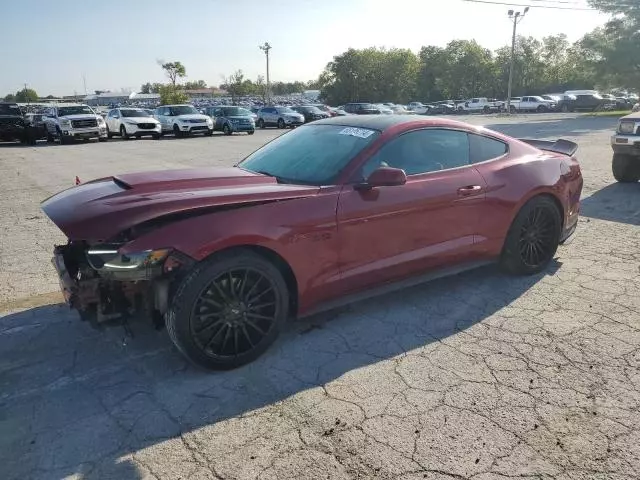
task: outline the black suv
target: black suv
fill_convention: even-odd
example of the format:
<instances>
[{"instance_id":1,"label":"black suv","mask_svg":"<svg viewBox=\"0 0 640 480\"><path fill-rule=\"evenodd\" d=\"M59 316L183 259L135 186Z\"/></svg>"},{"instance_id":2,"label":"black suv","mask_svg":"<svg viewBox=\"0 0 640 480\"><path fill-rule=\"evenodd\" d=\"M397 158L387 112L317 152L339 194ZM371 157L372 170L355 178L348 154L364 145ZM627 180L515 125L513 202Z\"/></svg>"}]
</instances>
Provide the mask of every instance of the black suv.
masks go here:
<instances>
[{"instance_id":1,"label":"black suv","mask_svg":"<svg viewBox=\"0 0 640 480\"><path fill-rule=\"evenodd\" d=\"M343 110L351 114L381 114L380 110L374 105L370 103L349 103L343 106Z\"/></svg>"},{"instance_id":2,"label":"black suv","mask_svg":"<svg viewBox=\"0 0 640 480\"><path fill-rule=\"evenodd\" d=\"M0 141L8 142L19 141L26 144L35 144L35 137L31 134L31 130L18 104L12 103L0 102Z\"/></svg>"},{"instance_id":3,"label":"black suv","mask_svg":"<svg viewBox=\"0 0 640 480\"><path fill-rule=\"evenodd\" d=\"M331 116L330 114L321 110L317 107L312 105L303 105L301 106L297 106L291 107L293 110L303 115L306 123L321 119L330 118Z\"/></svg>"}]
</instances>

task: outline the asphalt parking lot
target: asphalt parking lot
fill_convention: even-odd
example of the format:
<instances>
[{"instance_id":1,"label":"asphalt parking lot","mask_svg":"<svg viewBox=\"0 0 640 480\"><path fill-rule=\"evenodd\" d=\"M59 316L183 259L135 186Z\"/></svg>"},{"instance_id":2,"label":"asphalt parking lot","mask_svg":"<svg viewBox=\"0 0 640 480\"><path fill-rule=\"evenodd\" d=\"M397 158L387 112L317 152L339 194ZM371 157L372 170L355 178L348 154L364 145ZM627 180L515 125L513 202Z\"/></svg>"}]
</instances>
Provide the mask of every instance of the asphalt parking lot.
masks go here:
<instances>
[{"instance_id":1,"label":"asphalt parking lot","mask_svg":"<svg viewBox=\"0 0 640 480\"><path fill-rule=\"evenodd\" d=\"M273 348L253 364L231 372L204 372L188 365L171 345L166 333L135 323L131 338L120 327L97 333L61 305L55 273L49 262L53 243L64 239L38 208L41 200L72 184L76 174L83 180L128 171L212 165L231 165L281 131L259 131L253 136L119 141L70 145L0 146L0 478L15 479L369 479L494 480L510 478L569 480L620 480L640 477L640 184L616 185L611 174L609 138L616 119L550 114L511 117L457 117L518 137L555 139L561 137L577 141L585 183L579 230L570 244L560 248L552 266L542 274L525 278L508 277L491 266L354 305L291 325Z\"/></svg>"}]
</instances>

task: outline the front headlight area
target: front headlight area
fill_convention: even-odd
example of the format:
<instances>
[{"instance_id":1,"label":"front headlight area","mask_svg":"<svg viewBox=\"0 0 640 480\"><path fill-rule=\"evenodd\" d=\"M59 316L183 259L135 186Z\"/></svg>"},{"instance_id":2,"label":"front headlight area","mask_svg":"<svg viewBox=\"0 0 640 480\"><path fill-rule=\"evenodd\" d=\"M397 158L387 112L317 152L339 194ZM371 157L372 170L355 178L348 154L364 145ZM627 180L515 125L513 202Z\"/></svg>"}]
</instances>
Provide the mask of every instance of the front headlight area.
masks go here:
<instances>
[{"instance_id":1,"label":"front headlight area","mask_svg":"<svg viewBox=\"0 0 640 480\"><path fill-rule=\"evenodd\" d=\"M88 248L86 252L87 262L101 277L116 280L127 281L150 280L161 275L165 272L164 265L171 253L173 249L166 248L151 250L147 250L130 253L122 253L119 245L98 245Z\"/></svg>"},{"instance_id":2,"label":"front headlight area","mask_svg":"<svg viewBox=\"0 0 640 480\"><path fill-rule=\"evenodd\" d=\"M618 132L622 134L632 134L634 133L635 125L635 121L626 121L622 120L624 121L620 121L618 128Z\"/></svg>"}]
</instances>

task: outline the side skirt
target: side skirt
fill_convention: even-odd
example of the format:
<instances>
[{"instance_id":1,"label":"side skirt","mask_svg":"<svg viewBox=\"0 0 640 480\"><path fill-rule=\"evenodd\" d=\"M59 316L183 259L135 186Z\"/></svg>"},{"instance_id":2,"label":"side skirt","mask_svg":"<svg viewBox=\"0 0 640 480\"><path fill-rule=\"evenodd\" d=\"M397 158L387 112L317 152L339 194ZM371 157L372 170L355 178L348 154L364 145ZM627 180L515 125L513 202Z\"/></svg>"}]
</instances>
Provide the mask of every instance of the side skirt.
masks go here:
<instances>
[{"instance_id":1,"label":"side skirt","mask_svg":"<svg viewBox=\"0 0 640 480\"><path fill-rule=\"evenodd\" d=\"M305 318L323 312L334 309L365 300L401 290L442 278L456 275L471 270L496 263L497 260L485 260L466 263L452 267L433 270L427 273L414 276L401 280L387 283L352 294L347 295L321 304L306 312L298 316L298 318Z\"/></svg>"}]
</instances>

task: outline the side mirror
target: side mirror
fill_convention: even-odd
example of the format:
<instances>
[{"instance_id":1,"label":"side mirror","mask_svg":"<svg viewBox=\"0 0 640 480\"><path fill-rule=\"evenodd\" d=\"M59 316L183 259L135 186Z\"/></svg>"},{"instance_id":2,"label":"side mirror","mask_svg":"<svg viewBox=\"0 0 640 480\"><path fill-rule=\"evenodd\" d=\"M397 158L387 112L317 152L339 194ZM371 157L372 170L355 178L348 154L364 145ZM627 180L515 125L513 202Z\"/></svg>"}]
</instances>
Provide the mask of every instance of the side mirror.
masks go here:
<instances>
[{"instance_id":1,"label":"side mirror","mask_svg":"<svg viewBox=\"0 0 640 480\"><path fill-rule=\"evenodd\" d=\"M407 178L406 174L403 169L388 167L380 167L371 173L365 182L355 186L356 190L369 190L376 187L389 186L397 186L406 184Z\"/></svg>"}]
</instances>

